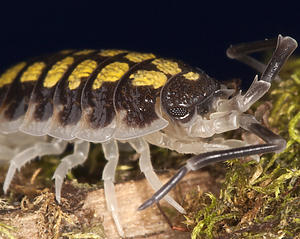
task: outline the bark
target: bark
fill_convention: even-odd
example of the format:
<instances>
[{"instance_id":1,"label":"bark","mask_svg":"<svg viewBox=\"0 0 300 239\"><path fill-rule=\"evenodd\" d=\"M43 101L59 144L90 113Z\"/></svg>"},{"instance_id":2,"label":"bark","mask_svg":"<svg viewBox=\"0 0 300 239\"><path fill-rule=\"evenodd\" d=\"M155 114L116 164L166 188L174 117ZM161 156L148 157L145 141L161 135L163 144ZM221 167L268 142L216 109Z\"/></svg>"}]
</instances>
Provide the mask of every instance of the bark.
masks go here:
<instances>
[{"instance_id":1,"label":"bark","mask_svg":"<svg viewBox=\"0 0 300 239\"><path fill-rule=\"evenodd\" d=\"M50 191L42 193L44 196L31 202L23 200L23 206L15 209L4 209L0 210L0 223L14 227L14 229L9 231L15 238L31 239L34 238L68 238L67 235L77 235L90 233L100 236L94 238L107 238L111 239L120 238L110 213L106 209L104 193L103 189L83 189L84 187L75 186L70 183L66 183L63 188L63 200L61 205L57 204L54 199L54 194ZM137 239L140 238L177 238L179 239L190 238L190 233L177 231L172 230L156 206L150 208L140 212L136 210L138 206L152 195L153 191L145 180L139 180L116 184L116 190L117 198L119 205L119 211L120 219L124 229L126 237ZM188 174L176 189L170 193L181 204L186 193L200 186L202 192L211 191L216 191L216 185L213 178L206 170ZM159 176L164 183L172 175L170 173ZM170 219L177 218L176 222L184 221L184 217L178 214ZM170 209L171 207L162 201L162 207ZM106 237L101 237L101 226L102 226ZM0 237L6 238L5 235L0 233ZM77 238L87 238L82 236Z\"/></svg>"}]
</instances>

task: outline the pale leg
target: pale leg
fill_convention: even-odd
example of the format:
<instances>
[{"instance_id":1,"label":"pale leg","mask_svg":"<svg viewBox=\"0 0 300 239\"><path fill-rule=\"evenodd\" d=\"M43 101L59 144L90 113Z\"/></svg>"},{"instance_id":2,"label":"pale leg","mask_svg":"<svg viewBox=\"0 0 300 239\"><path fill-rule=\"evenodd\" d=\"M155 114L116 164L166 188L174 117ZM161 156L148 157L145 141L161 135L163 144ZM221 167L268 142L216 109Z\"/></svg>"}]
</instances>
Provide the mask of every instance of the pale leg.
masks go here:
<instances>
[{"instance_id":1,"label":"pale leg","mask_svg":"<svg viewBox=\"0 0 300 239\"><path fill-rule=\"evenodd\" d=\"M106 202L108 210L112 213L112 216L114 220L118 231L120 236L124 237L124 233L118 216L118 209L114 185L115 173L118 162L119 157L118 146L116 141L115 140L111 140L102 144L104 155L108 162L107 163L103 171L102 178L104 181L104 187Z\"/></svg>"},{"instance_id":2,"label":"pale leg","mask_svg":"<svg viewBox=\"0 0 300 239\"><path fill-rule=\"evenodd\" d=\"M20 152L24 150L26 148L28 148L37 143L43 142L47 138L43 137L38 137L27 135L23 133L18 132L16 133L6 135L0 134L0 160L6 160L3 162L7 163L6 161L11 159Z\"/></svg>"},{"instance_id":3,"label":"pale leg","mask_svg":"<svg viewBox=\"0 0 300 239\"><path fill-rule=\"evenodd\" d=\"M130 145L136 150L136 152L140 153L139 165L141 170L144 174L147 180L154 190L157 191L162 185L162 184L158 177L155 173L151 162L150 151L148 143L143 139L141 138L139 139L133 139L129 141ZM171 197L167 195L164 199L181 213L185 213L185 210Z\"/></svg>"},{"instance_id":4,"label":"pale leg","mask_svg":"<svg viewBox=\"0 0 300 239\"><path fill-rule=\"evenodd\" d=\"M9 169L4 182L3 189L5 193L6 193L12 180L16 170L20 170L22 166L34 159L34 158L39 157L46 155L56 155L60 154L64 151L67 144L67 142L59 139L53 139L52 142L47 142L37 143L33 146L22 151L15 155L10 162L10 164Z\"/></svg>"},{"instance_id":5,"label":"pale leg","mask_svg":"<svg viewBox=\"0 0 300 239\"><path fill-rule=\"evenodd\" d=\"M246 146L250 144L249 142L245 141L238 140L232 139L227 140L223 138L219 137L214 138L211 140L202 139L202 141L184 142L180 142L178 139L170 137L161 132L155 132L155 133L145 136L145 139L150 143L157 146L174 150L180 153L187 154L187 153L196 154L203 153L211 151L222 150L233 148ZM253 155L249 157L251 157L257 161L259 161L259 155Z\"/></svg>"},{"instance_id":6,"label":"pale leg","mask_svg":"<svg viewBox=\"0 0 300 239\"><path fill-rule=\"evenodd\" d=\"M14 154L14 150L13 150L10 148L4 145L0 145L0 160L11 160L9 159L13 158Z\"/></svg>"},{"instance_id":7,"label":"pale leg","mask_svg":"<svg viewBox=\"0 0 300 239\"><path fill-rule=\"evenodd\" d=\"M74 152L70 155L64 157L54 173L53 178L55 181L55 189L56 199L60 204L61 196L61 190L63 182L64 179L69 170L83 163L87 159L89 150L89 142L80 140L74 142Z\"/></svg>"}]
</instances>

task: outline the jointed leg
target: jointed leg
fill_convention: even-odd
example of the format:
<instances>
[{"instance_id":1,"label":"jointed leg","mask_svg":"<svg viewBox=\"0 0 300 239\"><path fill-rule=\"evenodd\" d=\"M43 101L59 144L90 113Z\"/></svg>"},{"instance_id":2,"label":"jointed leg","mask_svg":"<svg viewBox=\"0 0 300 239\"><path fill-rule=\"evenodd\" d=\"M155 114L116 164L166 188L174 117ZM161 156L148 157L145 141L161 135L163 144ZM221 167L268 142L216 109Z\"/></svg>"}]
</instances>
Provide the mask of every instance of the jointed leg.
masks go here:
<instances>
[{"instance_id":1,"label":"jointed leg","mask_svg":"<svg viewBox=\"0 0 300 239\"><path fill-rule=\"evenodd\" d=\"M104 181L104 187L106 202L109 211L111 211L114 220L118 231L121 236L124 237L124 233L118 216L118 211L117 202L116 198L114 185L115 173L118 162L119 157L118 146L116 141L115 140L111 140L109 141L102 144L102 145L105 157L108 161L103 171L102 178Z\"/></svg>"},{"instance_id":2,"label":"jointed leg","mask_svg":"<svg viewBox=\"0 0 300 239\"><path fill-rule=\"evenodd\" d=\"M187 161L186 165L181 168L175 175L148 200L139 207L138 210L142 210L161 200L189 171L194 171L213 163L225 161L231 159L248 156L259 154L266 153L281 151L285 148L285 140L268 129L259 124L252 116L248 115L242 115L239 120L241 127L255 134L264 140L266 144L257 145L241 147L232 149L216 151L209 152L198 155L193 157Z\"/></svg>"},{"instance_id":3,"label":"jointed leg","mask_svg":"<svg viewBox=\"0 0 300 239\"><path fill-rule=\"evenodd\" d=\"M39 157L46 155L56 155L60 154L64 151L67 144L67 142L59 139L54 139L50 142L37 143L33 146L22 151L15 155L10 162L9 170L8 171L4 182L3 189L5 193L6 193L14 175L17 169L20 170L22 166L34 159L34 158Z\"/></svg>"},{"instance_id":4,"label":"jointed leg","mask_svg":"<svg viewBox=\"0 0 300 239\"><path fill-rule=\"evenodd\" d=\"M14 150L10 148L9 147L4 145L0 145L0 160L9 160L13 158L14 154Z\"/></svg>"},{"instance_id":5,"label":"jointed leg","mask_svg":"<svg viewBox=\"0 0 300 239\"><path fill-rule=\"evenodd\" d=\"M0 134L0 164L2 163L1 160L5 160L4 162L6 163L6 159L7 160L11 160L15 154L17 154L18 150L18 147L14 146L16 145L11 144L9 135Z\"/></svg>"},{"instance_id":6,"label":"jointed leg","mask_svg":"<svg viewBox=\"0 0 300 239\"><path fill-rule=\"evenodd\" d=\"M53 179L55 179L55 187L56 199L59 203L60 202L61 196L61 190L63 182L64 179L69 170L83 163L87 158L89 150L89 142L80 140L74 142L74 152L70 155L67 156L63 158L61 162L55 171L54 176L53 174Z\"/></svg>"},{"instance_id":7,"label":"jointed leg","mask_svg":"<svg viewBox=\"0 0 300 239\"><path fill-rule=\"evenodd\" d=\"M213 151L233 148L246 146L250 144L246 141L231 139L227 140L223 138L214 138L210 141L203 139L202 141L182 142L177 139L170 136L160 131L158 131L144 137L148 143L161 147L166 148L174 150L180 153L187 154L198 154L210 151ZM257 157L254 158L257 160Z\"/></svg>"},{"instance_id":8,"label":"jointed leg","mask_svg":"<svg viewBox=\"0 0 300 239\"><path fill-rule=\"evenodd\" d=\"M134 139L129 141L130 144L140 155L139 163L141 171L143 172L147 180L154 190L158 190L162 185L162 184L157 175L156 175L152 166L150 155L149 145L148 144L144 139L140 138L141 139ZM165 199L166 201L180 212L185 214L185 210L171 197L166 195Z\"/></svg>"}]
</instances>

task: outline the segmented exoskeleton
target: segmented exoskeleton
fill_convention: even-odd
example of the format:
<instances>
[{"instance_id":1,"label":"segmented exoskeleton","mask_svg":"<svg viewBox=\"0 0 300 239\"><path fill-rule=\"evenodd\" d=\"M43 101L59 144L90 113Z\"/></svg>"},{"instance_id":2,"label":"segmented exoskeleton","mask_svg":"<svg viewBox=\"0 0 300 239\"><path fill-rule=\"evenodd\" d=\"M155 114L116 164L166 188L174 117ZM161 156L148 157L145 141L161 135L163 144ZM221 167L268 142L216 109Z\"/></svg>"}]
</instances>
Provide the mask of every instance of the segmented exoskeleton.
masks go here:
<instances>
[{"instance_id":1,"label":"segmented exoskeleton","mask_svg":"<svg viewBox=\"0 0 300 239\"><path fill-rule=\"evenodd\" d=\"M129 143L140 155L139 166L154 190L159 190L153 197L138 209L143 209L164 197L173 206L182 213L186 212L176 201L166 194L188 171L198 169L210 163L238 157L282 150L285 146L284 140L259 124L253 116L243 113L256 101L268 91L272 80L276 77L281 67L297 45L293 38L279 36L277 47L271 60L266 66L245 55L274 45L274 41L257 42L238 46L230 49L229 53L233 58L237 58L263 72L260 80L256 77L248 92L232 97L233 91L207 75L203 71L176 60L162 58L150 53L140 53L121 50L67 50L22 62L6 70L0 77L0 127L1 135L0 158L10 159L10 166L3 187L6 192L17 169L36 157L51 154L61 154L65 149L68 142L74 143L74 153L63 158L53 177L55 181L56 199L60 202L63 179L69 170L85 161L89 151L89 142L102 143L104 154L108 162L103 172L104 187L108 209L112 212L119 234L125 236L117 212L117 205L113 182L119 155L117 140ZM186 165L163 187L151 165L149 143L184 153L200 154L187 161ZM247 142L236 140L225 140L217 135L240 127L255 133L268 143L249 147Z\"/></svg>"}]
</instances>

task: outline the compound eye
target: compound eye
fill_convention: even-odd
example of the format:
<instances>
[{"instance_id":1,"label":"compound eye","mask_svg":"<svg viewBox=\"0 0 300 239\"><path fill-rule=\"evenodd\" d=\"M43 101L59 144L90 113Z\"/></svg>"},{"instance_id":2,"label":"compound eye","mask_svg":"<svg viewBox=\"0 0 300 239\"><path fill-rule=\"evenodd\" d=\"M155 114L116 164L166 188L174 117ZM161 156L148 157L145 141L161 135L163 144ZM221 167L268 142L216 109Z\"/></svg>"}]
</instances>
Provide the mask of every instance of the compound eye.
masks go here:
<instances>
[{"instance_id":1,"label":"compound eye","mask_svg":"<svg viewBox=\"0 0 300 239\"><path fill-rule=\"evenodd\" d=\"M171 107L173 108L169 108L168 111L169 115L170 115L174 118L178 120L184 121L185 119L189 118L190 115L194 113L190 111L192 110L191 109L184 107ZM193 109L192 111L194 111Z\"/></svg>"}]
</instances>

